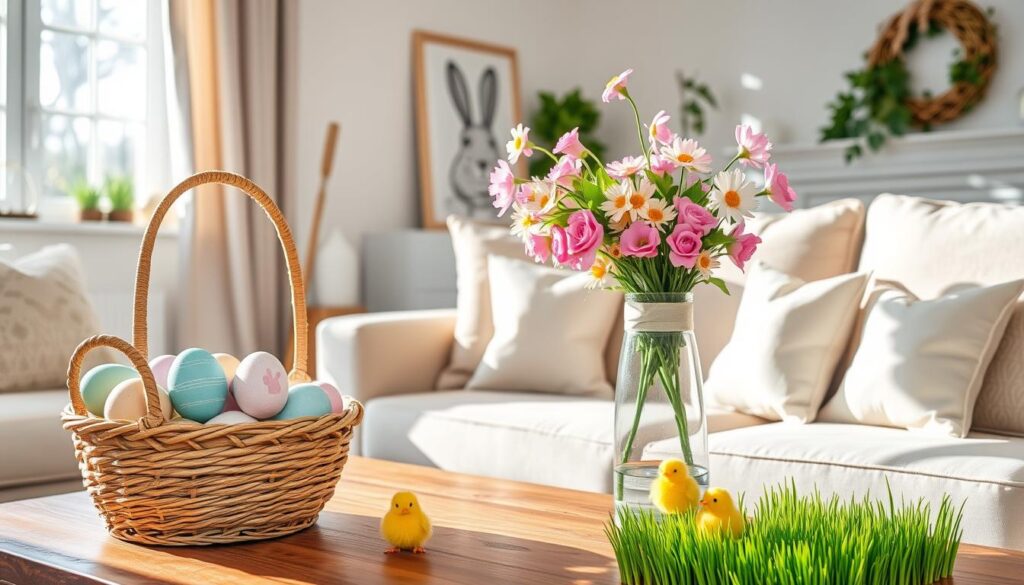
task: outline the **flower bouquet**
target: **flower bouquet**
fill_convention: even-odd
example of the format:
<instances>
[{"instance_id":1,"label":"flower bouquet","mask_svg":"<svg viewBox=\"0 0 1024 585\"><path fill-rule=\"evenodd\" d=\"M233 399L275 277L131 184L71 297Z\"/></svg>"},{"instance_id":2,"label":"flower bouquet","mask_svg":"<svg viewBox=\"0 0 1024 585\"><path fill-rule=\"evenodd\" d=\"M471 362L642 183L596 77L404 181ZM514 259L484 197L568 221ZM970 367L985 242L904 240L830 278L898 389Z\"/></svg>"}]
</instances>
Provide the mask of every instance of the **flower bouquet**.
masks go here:
<instances>
[{"instance_id":1,"label":"flower bouquet","mask_svg":"<svg viewBox=\"0 0 1024 585\"><path fill-rule=\"evenodd\" d=\"M626 329L616 389L616 502L642 505L647 500L646 486L656 472L658 449L680 454L700 484L707 484L706 433L701 392L702 378L692 330L692 290L699 284L712 284L728 294L726 283L714 274L724 256L742 270L762 240L745 230L745 221L766 197L789 212L796 197L785 175L769 162L772 145L766 136L745 125L736 127L737 152L719 172L713 172L712 157L695 140L676 135L669 127L670 116L660 110L644 129L637 105L626 87L632 69L610 79L601 95L604 102L625 101L633 108L641 154L605 164L581 143L576 129L564 134L550 150L529 140L529 129L517 124L507 145L508 161L499 160L490 177L489 191L500 216L511 210L512 232L523 239L527 253L536 260L591 273L594 287L616 288L626 292ZM537 153L551 158L555 163L546 177L516 178L509 164ZM763 171L763 182L756 182L747 175L751 171Z\"/></svg>"}]
</instances>

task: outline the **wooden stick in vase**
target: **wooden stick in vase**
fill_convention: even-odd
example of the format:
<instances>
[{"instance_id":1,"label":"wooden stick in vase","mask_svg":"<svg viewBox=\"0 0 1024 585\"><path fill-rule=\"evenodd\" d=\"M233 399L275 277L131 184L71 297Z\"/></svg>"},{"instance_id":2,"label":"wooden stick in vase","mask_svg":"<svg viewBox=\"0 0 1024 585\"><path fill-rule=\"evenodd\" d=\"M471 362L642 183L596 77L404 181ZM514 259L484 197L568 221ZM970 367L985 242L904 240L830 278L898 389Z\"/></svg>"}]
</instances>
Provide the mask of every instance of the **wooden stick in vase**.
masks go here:
<instances>
[{"instance_id":1,"label":"wooden stick in vase","mask_svg":"<svg viewBox=\"0 0 1024 585\"><path fill-rule=\"evenodd\" d=\"M311 231L308 243L306 258L303 271L305 275L306 291L312 291L310 285L314 272L319 239L320 226L325 200L326 184L332 172L334 157L337 141L341 129L337 122L331 122L328 127L323 150L320 181L311 224Z\"/></svg>"}]
</instances>

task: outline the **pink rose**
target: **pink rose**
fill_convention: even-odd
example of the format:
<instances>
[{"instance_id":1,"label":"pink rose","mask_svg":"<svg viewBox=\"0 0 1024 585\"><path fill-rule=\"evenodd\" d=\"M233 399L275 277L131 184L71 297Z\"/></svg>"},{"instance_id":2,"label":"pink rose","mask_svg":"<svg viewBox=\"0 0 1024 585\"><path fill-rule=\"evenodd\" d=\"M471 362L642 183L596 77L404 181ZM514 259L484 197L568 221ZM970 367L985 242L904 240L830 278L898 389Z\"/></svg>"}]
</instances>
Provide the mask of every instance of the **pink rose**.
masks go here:
<instances>
[{"instance_id":1,"label":"pink rose","mask_svg":"<svg viewBox=\"0 0 1024 585\"><path fill-rule=\"evenodd\" d=\"M786 211L792 211L793 205L797 198L795 191L791 188L788 182L788 177L777 169L777 165L773 163L768 163L765 167L765 188L768 192L769 197L778 205Z\"/></svg>"},{"instance_id":2,"label":"pink rose","mask_svg":"<svg viewBox=\"0 0 1024 585\"><path fill-rule=\"evenodd\" d=\"M582 158L585 148L579 140L578 131L578 127L566 133L559 138L553 151L556 154L563 154L577 159Z\"/></svg>"},{"instance_id":3,"label":"pink rose","mask_svg":"<svg viewBox=\"0 0 1024 585\"><path fill-rule=\"evenodd\" d=\"M702 236L706 235L716 226L718 221L710 211L687 198L675 197L674 202L677 213L677 225L689 226L690 230L698 233Z\"/></svg>"},{"instance_id":4,"label":"pink rose","mask_svg":"<svg viewBox=\"0 0 1024 585\"><path fill-rule=\"evenodd\" d=\"M737 267L743 270L746 262L750 260L757 247L762 241L759 237L753 234L743 232L745 226L742 222L737 224L735 228L729 234L735 241L729 246L728 251L730 258Z\"/></svg>"},{"instance_id":5,"label":"pink rose","mask_svg":"<svg viewBox=\"0 0 1024 585\"><path fill-rule=\"evenodd\" d=\"M596 219L590 210L579 210L570 215L565 230L567 242L567 249L572 266L576 270L588 269L593 263L598 249L603 244L604 231L603 227Z\"/></svg>"},{"instance_id":6,"label":"pink rose","mask_svg":"<svg viewBox=\"0 0 1024 585\"><path fill-rule=\"evenodd\" d=\"M702 249L701 235L686 225L677 224L672 233L667 237L666 242L670 250L669 259L673 266L678 267L682 266L689 269L694 267Z\"/></svg>"},{"instance_id":7,"label":"pink rose","mask_svg":"<svg viewBox=\"0 0 1024 585\"><path fill-rule=\"evenodd\" d=\"M536 235L530 234L527 238L525 243L527 255L533 258L537 263L546 263L551 254L551 247L552 243L551 238L547 236Z\"/></svg>"},{"instance_id":8,"label":"pink rose","mask_svg":"<svg viewBox=\"0 0 1024 585\"><path fill-rule=\"evenodd\" d=\"M571 256L568 250L568 239L565 229L560 226L556 225L551 227L551 245L551 255L557 264L567 264Z\"/></svg>"},{"instance_id":9,"label":"pink rose","mask_svg":"<svg viewBox=\"0 0 1024 585\"><path fill-rule=\"evenodd\" d=\"M661 241L659 229L646 222L638 221L633 223L623 231L620 237L620 247L623 256L631 256L645 258L652 258L658 256L658 247Z\"/></svg>"}]
</instances>

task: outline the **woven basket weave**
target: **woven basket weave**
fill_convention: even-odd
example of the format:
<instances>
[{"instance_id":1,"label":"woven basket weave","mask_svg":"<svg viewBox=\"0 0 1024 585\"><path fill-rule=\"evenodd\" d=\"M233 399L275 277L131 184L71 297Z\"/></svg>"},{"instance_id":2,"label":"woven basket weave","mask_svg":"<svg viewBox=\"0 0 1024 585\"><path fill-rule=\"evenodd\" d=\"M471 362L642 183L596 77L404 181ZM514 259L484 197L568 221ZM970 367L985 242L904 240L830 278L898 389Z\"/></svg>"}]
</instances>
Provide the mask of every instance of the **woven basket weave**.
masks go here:
<instances>
[{"instance_id":1,"label":"woven basket weave","mask_svg":"<svg viewBox=\"0 0 1024 585\"><path fill-rule=\"evenodd\" d=\"M84 340L72 356L67 374L71 404L62 412L63 427L71 432L85 487L114 537L127 541L152 545L204 545L264 539L286 535L310 527L333 492L347 458L353 431L364 414L360 402L348 399L345 411L324 416L228 425L207 425L163 420L153 374L147 364L147 298L153 246L162 219L178 197L196 186L217 183L239 188L261 206L275 226L285 256L291 284L294 331L294 368L289 374L290 383L307 382L307 327L304 291L294 240L280 210L261 188L242 176L213 170L197 174L177 185L159 204L145 232L137 266L133 334L134 345L114 336L100 335ZM147 415L136 421L110 420L88 416L79 388L82 361L87 352L102 345L125 353L140 374L145 388Z\"/></svg>"}]
</instances>

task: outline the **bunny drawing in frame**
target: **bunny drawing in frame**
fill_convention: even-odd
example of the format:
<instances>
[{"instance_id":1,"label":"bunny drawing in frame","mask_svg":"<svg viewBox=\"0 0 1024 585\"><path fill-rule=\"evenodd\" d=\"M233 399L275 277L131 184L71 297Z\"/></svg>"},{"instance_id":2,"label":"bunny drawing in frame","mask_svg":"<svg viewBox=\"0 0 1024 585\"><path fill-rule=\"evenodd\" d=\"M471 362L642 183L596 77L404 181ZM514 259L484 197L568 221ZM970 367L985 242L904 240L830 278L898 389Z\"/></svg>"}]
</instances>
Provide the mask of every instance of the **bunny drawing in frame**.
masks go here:
<instances>
[{"instance_id":1,"label":"bunny drawing in frame","mask_svg":"<svg viewBox=\"0 0 1024 585\"><path fill-rule=\"evenodd\" d=\"M455 198L465 207L460 211L471 217L479 210L488 210L492 208L488 187L488 178L490 170L499 155L496 139L493 133L494 114L497 101L497 76L493 67L486 68L479 78L478 91L480 118L475 120L469 89L464 75L455 61L448 61L446 69L449 94L463 126L459 134L459 145L449 170L449 179Z\"/></svg>"}]
</instances>

